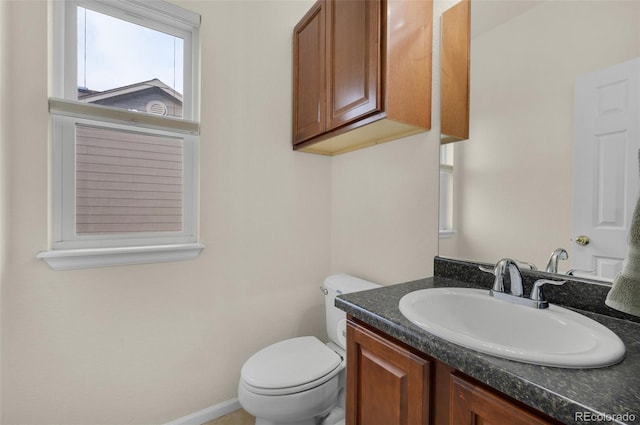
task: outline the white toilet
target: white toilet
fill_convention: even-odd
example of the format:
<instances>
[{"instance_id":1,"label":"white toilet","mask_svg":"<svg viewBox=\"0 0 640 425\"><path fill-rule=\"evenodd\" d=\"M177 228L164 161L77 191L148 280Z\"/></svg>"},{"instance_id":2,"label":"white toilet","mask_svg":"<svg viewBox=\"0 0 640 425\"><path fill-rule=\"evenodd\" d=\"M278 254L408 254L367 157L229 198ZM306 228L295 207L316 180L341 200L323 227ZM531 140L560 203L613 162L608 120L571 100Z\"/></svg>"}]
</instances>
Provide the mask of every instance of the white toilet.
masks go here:
<instances>
[{"instance_id":1,"label":"white toilet","mask_svg":"<svg viewBox=\"0 0 640 425\"><path fill-rule=\"evenodd\" d=\"M344 423L346 344L346 314L334 306L334 300L337 295L376 288L380 285L345 274L340 274L327 277L324 284L326 320L327 332L331 341L326 344L312 336L308 336L289 339L275 343L257 352L244 363L238 388L238 400L245 410L256 417L256 425L335 425Z\"/></svg>"}]
</instances>

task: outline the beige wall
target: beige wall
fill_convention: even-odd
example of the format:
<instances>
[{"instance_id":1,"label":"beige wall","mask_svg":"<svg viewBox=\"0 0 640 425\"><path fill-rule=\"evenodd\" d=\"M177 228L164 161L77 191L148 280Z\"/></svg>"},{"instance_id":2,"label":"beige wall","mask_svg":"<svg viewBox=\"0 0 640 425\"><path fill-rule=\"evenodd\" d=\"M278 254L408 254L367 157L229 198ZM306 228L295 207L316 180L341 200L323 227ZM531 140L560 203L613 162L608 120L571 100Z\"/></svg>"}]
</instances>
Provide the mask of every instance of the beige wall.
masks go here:
<instances>
[{"instance_id":1,"label":"beige wall","mask_svg":"<svg viewBox=\"0 0 640 425\"><path fill-rule=\"evenodd\" d=\"M175 1L202 15L201 241L208 246L195 261L71 271L53 271L34 255L48 248L49 130L47 107L47 4L43 1L1 2L2 40L10 39L0 72L9 82L1 97L12 103L1 110L0 154L1 176L0 220L8 224L1 240L1 378L3 424L162 423L235 397L241 363L259 348L276 340L309 333L325 338L323 300L318 288L328 273L347 271L386 284L430 275L437 244L437 136L434 132L333 158L293 152L290 148L291 106L291 29L313 2L306 1Z\"/></svg>"},{"instance_id":2,"label":"beige wall","mask_svg":"<svg viewBox=\"0 0 640 425\"><path fill-rule=\"evenodd\" d=\"M399 142L393 142L335 157L333 163L332 206L332 245L331 254L333 271L345 271L384 284L413 280L431 275L433 271L433 257L437 251L438 187L438 133L432 132L408 138Z\"/></svg>"},{"instance_id":3,"label":"beige wall","mask_svg":"<svg viewBox=\"0 0 640 425\"><path fill-rule=\"evenodd\" d=\"M576 76L604 67L629 60L640 55L640 30L637 24L640 17L640 2L600 2L548 1L472 40L471 85L471 139L460 144L456 159L457 185L457 232L456 238L442 241L440 247L441 255L495 262L503 257L513 257L545 266L550 253L557 247L571 248L571 209L573 161L573 84ZM570 268L569 262L561 262L562 271Z\"/></svg>"}]
</instances>

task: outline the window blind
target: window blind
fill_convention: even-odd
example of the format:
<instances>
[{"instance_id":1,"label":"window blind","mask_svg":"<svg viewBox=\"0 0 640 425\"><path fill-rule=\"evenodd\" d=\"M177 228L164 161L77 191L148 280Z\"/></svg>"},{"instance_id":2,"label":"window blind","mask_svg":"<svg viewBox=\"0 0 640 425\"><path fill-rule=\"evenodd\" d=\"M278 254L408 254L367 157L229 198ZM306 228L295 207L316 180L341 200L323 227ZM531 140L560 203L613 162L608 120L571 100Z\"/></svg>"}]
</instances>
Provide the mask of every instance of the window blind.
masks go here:
<instances>
[{"instance_id":1,"label":"window blind","mask_svg":"<svg viewBox=\"0 0 640 425\"><path fill-rule=\"evenodd\" d=\"M95 234L167 231L181 231L183 226L183 149L184 140L179 138L76 124L76 233L80 235Z\"/></svg>"}]
</instances>

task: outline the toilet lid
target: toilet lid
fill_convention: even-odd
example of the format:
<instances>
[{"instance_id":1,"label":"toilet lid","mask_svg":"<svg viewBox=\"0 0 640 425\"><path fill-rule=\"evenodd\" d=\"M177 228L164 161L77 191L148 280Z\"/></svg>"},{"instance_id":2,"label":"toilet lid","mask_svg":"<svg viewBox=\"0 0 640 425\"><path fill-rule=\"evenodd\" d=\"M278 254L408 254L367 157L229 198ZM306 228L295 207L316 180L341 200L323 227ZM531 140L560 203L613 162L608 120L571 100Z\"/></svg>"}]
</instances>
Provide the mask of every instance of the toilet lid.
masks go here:
<instances>
[{"instance_id":1,"label":"toilet lid","mask_svg":"<svg viewBox=\"0 0 640 425\"><path fill-rule=\"evenodd\" d=\"M315 337L308 336L290 339L273 344L256 353L246 361L241 370L241 376L244 381L253 387L269 389L287 388L302 385L320 379L334 370L341 364L342 360L340 356Z\"/></svg>"}]
</instances>

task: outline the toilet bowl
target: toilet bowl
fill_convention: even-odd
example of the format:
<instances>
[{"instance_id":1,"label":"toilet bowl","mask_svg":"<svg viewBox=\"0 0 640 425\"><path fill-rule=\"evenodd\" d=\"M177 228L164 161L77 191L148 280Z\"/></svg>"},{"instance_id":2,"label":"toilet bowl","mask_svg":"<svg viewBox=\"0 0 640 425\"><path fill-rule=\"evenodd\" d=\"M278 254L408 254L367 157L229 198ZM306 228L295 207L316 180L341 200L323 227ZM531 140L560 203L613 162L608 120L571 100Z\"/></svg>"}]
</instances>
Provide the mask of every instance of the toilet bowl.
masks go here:
<instances>
[{"instance_id":1,"label":"toilet bowl","mask_svg":"<svg viewBox=\"0 0 640 425\"><path fill-rule=\"evenodd\" d=\"M345 340L346 328L345 314L334 306L335 295L379 287L379 285L348 275L341 274L327 277L323 289L325 296L326 324L331 342L324 343L314 336L297 337L278 342L264 348L253 355L242 366L238 392L239 402L246 411L256 417L256 425L338 425L344 423L346 364Z\"/></svg>"},{"instance_id":2,"label":"toilet bowl","mask_svg":"<svg viewBox=\"0 0 640 425\"><path fill-rule=\"evenodd\" d=\"M345 360L335 351L316 338L310 336L285 340L267 347L253 355L243 366L238 391L238 398L243 408L257 418L256 425L295 424L318 424L316 418L327 416L338 403L341 375L344 371Z\"/></svg>"}]
</instances>

